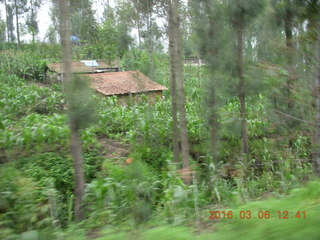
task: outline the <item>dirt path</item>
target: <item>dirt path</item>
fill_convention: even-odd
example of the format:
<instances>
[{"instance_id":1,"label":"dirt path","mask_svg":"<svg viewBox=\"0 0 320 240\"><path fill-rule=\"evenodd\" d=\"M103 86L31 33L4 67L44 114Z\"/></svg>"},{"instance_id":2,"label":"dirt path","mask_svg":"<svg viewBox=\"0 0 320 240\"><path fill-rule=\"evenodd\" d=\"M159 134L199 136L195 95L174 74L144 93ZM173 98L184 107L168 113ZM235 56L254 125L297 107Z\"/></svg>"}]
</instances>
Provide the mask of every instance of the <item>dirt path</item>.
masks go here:
<instances>
[{"instance_id":1,"label":"dirt path","mask_svg":"<svg viewBox=\"0 0 320 240\"><path fill-rule=\"evenodd\" d=\"M105 137L106 136L102 136L98 138L98 140L102 146L103 152L104 152L103 156L110 159L117 158L127 158L130 152L130 146Z\"/></svg>"}]
</instances>

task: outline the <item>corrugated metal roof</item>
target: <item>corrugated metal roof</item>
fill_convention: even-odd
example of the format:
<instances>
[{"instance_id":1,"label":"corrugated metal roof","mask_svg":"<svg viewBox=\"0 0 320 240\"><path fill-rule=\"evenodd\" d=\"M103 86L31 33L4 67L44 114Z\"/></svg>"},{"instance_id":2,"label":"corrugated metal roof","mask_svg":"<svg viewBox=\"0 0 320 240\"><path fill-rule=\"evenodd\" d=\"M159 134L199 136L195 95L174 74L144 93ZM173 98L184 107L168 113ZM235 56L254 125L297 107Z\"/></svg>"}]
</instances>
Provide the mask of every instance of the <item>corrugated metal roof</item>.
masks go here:
<instances>
[{"instance_id":1,"label":"corrugated metal roof","mask_svg":"<svg viewBox=\"0 0 320 240\"><path fill-rule=\"evenodd\" d=\"M94 89L99 92L107 96L114 95L128 94L135 93L141 93L146 92L167 90L167 88L153 81L139 71L127 71L125 72L115 72L94 74L90 74L86 75L91 79L91 84Z\"/></svg>"},{"instance_id":2,"label":"corrugated metal roof","mask_svg":"<svg viewBox=\"0 0 320 240\"><path fill-rule=\"evenodd\" d=\"M82 60L81 62L85 64L85 66L90 67L98 67L99 65L96 60Z\"/></svg>"}]
</instances>

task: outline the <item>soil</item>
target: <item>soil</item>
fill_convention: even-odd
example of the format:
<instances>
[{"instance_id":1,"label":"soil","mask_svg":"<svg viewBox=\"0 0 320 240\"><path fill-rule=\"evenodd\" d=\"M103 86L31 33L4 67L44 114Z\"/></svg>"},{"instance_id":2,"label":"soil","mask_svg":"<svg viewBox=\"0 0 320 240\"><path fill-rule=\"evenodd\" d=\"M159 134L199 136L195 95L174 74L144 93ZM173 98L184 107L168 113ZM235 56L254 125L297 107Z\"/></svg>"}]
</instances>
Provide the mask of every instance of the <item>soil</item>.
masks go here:
<instances>
[{"instance_id":1,"label":"soil","mask_svg":"<svg viewBox=\"0 0 320 240\"><path fill-rule=\"evenodd\" d=\"M98 139L99 143L102 145L103 155L105 158L112 159L119 159L128 157L128 156L130 152L130 146L126 144L124 144L108 138L104 136L100 136Z\"/></svg>"}]
</instances>

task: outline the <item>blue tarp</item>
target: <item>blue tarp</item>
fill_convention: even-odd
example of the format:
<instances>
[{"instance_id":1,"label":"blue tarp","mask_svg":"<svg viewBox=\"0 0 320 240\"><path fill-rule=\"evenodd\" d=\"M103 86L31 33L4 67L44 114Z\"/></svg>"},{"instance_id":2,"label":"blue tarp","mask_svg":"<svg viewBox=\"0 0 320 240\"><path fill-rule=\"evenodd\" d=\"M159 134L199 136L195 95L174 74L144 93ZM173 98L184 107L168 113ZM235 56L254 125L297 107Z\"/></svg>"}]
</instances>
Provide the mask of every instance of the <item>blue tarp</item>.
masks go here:
<instances>
[{"instance_id":1,"label":"blue tarp","mask_svg":"<svg viewBox=\"0 0 320 240\"><path fill-rule=\"evenodd\" d=\"M72 35L70 38L71 42L75 45L79 46L80 44L80 38L77 36Z\"/></svg>"}]
</instances>

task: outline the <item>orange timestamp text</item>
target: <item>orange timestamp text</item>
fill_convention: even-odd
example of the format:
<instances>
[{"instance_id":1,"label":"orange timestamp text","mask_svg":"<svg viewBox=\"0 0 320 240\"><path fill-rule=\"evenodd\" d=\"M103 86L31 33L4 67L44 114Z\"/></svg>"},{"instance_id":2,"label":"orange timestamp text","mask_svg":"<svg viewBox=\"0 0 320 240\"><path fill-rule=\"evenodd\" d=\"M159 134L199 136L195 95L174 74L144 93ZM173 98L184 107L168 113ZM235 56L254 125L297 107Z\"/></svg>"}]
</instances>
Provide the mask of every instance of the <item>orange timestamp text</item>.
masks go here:
<instances>
[{"instance_id":1,"label":"orange timestamp text","mask_svg":"<svg viewBox=\"0 0 320 240\"><path fill-rule=\"evenodd\" d=\"M266 210L260 211L241 210L239 211L209 211L210 214L209 219L217 219L215 220L224 219L269 219L273 218L280 219L306 219L307 216L306 211L286 211L288 210L270 211Z\"/></svg>"}]
</instances>

